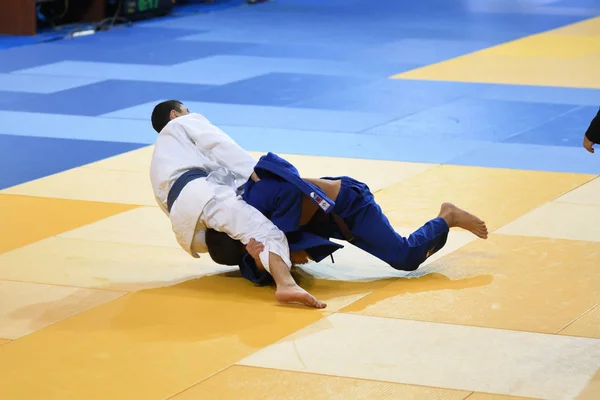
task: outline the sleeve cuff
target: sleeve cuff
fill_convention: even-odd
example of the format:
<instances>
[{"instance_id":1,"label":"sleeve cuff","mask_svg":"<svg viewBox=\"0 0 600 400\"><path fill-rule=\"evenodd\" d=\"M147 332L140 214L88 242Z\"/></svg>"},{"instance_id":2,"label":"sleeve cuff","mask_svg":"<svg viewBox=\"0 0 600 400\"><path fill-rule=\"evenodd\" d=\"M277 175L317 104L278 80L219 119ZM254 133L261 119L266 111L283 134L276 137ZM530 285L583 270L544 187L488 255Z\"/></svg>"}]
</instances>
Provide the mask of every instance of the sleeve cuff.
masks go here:
<instances>
[{"instance_id":1,"label":"sleeve cuff","mask_svg":"<svg viewBox=\"0 0 600 400\"><path fill-rule=\"evenodd\" d=\"M264 250L258 255L265 269L270 273L269 256L270 253L273 253L279 256L287 266L287 267L291 269L291 261L288 256L289 252L278 248L280 246L272 246L266 243Z\"/></svg>"}]
</instances>

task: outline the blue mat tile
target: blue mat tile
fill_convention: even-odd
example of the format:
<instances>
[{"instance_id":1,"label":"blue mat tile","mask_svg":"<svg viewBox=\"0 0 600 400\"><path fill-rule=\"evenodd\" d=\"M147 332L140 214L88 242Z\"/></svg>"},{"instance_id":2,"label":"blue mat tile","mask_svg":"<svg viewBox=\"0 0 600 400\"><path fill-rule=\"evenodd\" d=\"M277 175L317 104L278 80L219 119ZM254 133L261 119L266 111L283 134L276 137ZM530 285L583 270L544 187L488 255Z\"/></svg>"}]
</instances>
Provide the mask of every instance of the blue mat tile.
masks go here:
<instances>
[{"instance_id":1,"label":"blue mat tile","mask_svg":"<svg viewBox=\"0 0 600 400\"><path fill-rule=\"evenodd\" d=\"M460 25L459 23L452 25L445 24L439 21L426 21L422 26L406 27L398 34L397 39L443 40L469 41L470 40L487 42L495 45L520 38L528 35L528 33L520 30L502 29L495 29L485 26L469 26L468 24Z\"/></svg>"},{"instance_id":2,"label":"blue mat tile","mask_svg":"<svg viewBox=\"0 0 600 400\"><path fill-rule=\"evenodd\" d=\"M18 101L0 103L0 109L8 110L55 114L94 116L108 113L140 104L174 98L185 98L193 100L205 100L203 93L211 86L202 85L178 84L112 80L109 80L72 89Z\"/></svg>"},{"instance_id":3,"label":"blue mat tile","mask_svg":"<svg viewBox=\"0 0 600 400\"><path fill-rule=\"evenodd\" d=\"M163 65L168 66L220 54L229 54L245 48L251 45L246 44L219 42L186 42L173 39L157 43L149 41L133 45L104 44L104 47L93 44L83 44L76 39L40 45L22 47L8 50L5 59L1 58L0 65L0 72L10 72L54 63L62 61L79 61L130 64L149 65Z\"/></svg>"},{"instance_id":4,"label":"blue mat tile","mask_svg":"<svg viewBox=\"0 0 600 400\"><path fill-rule=\"evenodd\" d=\"M535 144L553 146L560 146L581 147L584 134L588 128L592 120L596 115L598 111L598 106L594 107L583 107L575 110L525 132L513 136L505 140L506 143L512 143Z\"/></svg>"},{"instance_id":5,"label":"blue mat tile","mask_svg":"<svg viewBox=\"0 0 600 400\"><path fill-rule=\"evenodd\" d=\"M279 59L280 64L283 60L290 58L298 65L309 63L304 69L315 73L321 68L326 67L325 71L330 70L335 74L342 75L373 74L377 77L384 77L417 68L425 65L427 61L419 61L417 56L408 57L406 53L398 52L385 46L337 45L333 46L320 43L308 45L302 44L298 45L258 44L247 47L234 53L239 56L244 56L250 59L261 57L265 58L265 63L273 59ZM442 53L438 50L438 55L436 59L444 59L450 52ZM300 59L308 60L299 64ZM287 72L295 72L288 67ZM322 60L320 64L316 60Z\"/></svg>"},{"instance_id":6,"label":"blue mat tile","mask_svg":"<svg viewBox=\"0 0 600 400\"><path fill-rule=\"evenodd\" d=\"M292 58L318 59L327 60L355 60L358 58L357 54L363 54L369 51L372 46L361 46L354 44L349 44L332 46L318 42L307 44L292 44L288 43L284 44L260 43L235 51L233 54L242 56L265 57Z\"/></svg>"},{"instance_id":7,"label":"blue mat tile","mask_svg":"<svg viewBox=\"0 0 600 400\"><path fill-rule=\"evenodd\" d=\"M118 29L106 32L99 32L94 35L54 41L47 43L43 43L0 50L0 72L10 72L54 63L67 60L90 60L94 61L102 58L103 54L119 53L129 47L142 46L154 46L156 51L163 53L169 47L161 47L160 43L165 41L170 42L175 42L177 38L188 35L197 31L156 28L136 28Z\"/></svg>"},{"instance_id":8,"label":"blue mat tile","mask_svg":"<svg viewBox=\"0 0 600 400\"><path fill-rule=\"evenodd\" d=\"M599 5L597 0L561 0L557 2L556 6L560 7L564 6L565 7L578 7L589 8L593 10L596 9L596 12ZM551 6L554 5L553 3Z\"/></svg>"},{"instance_id":9,"label":"blue mat tile","mask_svg":"<svg viewBox=\"0 0 600 400\"><path fill-rule=\"evenodd\" d=\"M38 33L37 35L33 36L22 36L4 35L0 35L0 50L5 49L24 46L36 44L40 43L46 40L51 39L57 35L53 35L43 34Z\"/></svg>"},{"instance_id":10,"label":"blue mat tile","mask_svg":"<svg viewBox=\"0 0 600 400\"><path fill-rule=\"evenodd\" d=\"M318 8L292 7L273 3L258 12L236 13L224 13L206 18L199 16L180 21L177 26L193 27L202 25L215 30L206 36L193 38L196 40L217 40L218 35L229 41L247 40L240 30L225 29L242 18L258 33L253 39L265 43L308 43L318 39L331 40L330 35L338 42L347 41L354 36L356 43L367 43L379 34L379 44L388 38L407 38L406 31L410 29L423 31L422 35L413 37L441 39L445 38L491 40L499 42L550 29L584 18L580 16L544 15L526 15L478 14L465 9L451 10L442 2L423 1L420 7L414 7L406 2L371 3L367 5L363 0L355 8L348 4L335 8L322 7ZM305 30L302 35L302 28L306 26L312 26L310 31ZM282 28L286 28L279 37L275 33ZM336 31L331 30L331 26L336 26Z\"/></svg>"},{"instance_id":11,"label":"blue mat tile","mask_svg":"<svg viewBox=\"0 0 600 400\"><path fill-rule=\"evenodd\" d=\"M506 143L493 143L481 147L449 160L447 164L529 170L575 173L600 174L600 164L597 159L583 148ZM535 190L535 182L532 182L532 190Z\"/></svg>"},{"instance_id":12,"label":"blue mat tile","mask_svg":"<svg viewBox=\"0 0 600 400\"><path fill-rule=\"evenodd\" d=\"M69 139L74 139L141 144L153 144L156 139L156 133L152 128L150 120L131 120L65 115L46 114L10 111L0 111L0 134Z\"/></svg>"},{"instance_id":13,"label":"blue mat tile","mask_svg":"<svg viewBox=\"0 0 600 400\"><path fill-rule=\"evenodd\" d=\"M376 46L397 41L402 39L461 40L479 40L496 44L526 36L529 32L518 32L502 30L494 30L483 27L467 29L460 25L450 26L438 25L439 22L425 20L416 25L410 21L394 21L386 25L385 21L365 23L356 22L348 23L346 27L341 26L340 20L322 21L320 25L316 24L312 17L303 24L297 20L292 24L281 21L268 20L263 24L268 30L260 25L247 31L228 28L229 24L221 22L215 22L215 27L209 31L179 38L183 41L218 41L278 45L311 45L315 43L332 46L350 46L355 45L361 47ZM336 33L331 35L331 26L336 26ZM299 25L310 26L312 31L308 31Z\"/></svg>"},{"instance_id":14,"label":"blue mat tile","mask_svg":"<svg viewBox=\"0 0 600 400\"><path fill-rule=\"evenodd\" d=\"M110 30L87 36L83 36L55 42L56 46L67 46L76 45L80 47L88 47L100 51L109 50L134 46L151 44L154 43L158 49L163 42L170 42L176 39L188 36L192 34L197 34L198 30L180 29L168 29L157 27L146 27L134 25L131 27L124 27L121 25ZM168 48L162 48L163 52L168 51Z\"/></svg>"},{"instance_id":15,"label":"blue mat tile","mask_svg":"<svg viewBox=\"0 0 600 400\"><path fill-rule=\"evenodd\" d=\"M500 141L510 136L538 126L576 108L578 106L534 103L521 103L492 100L482 100L468 97L418 113L366 131L365 133L380 135L393 135L431 141L435 141L451 139L470 140Z\"/></svg>"},{"instance_id":16,"label":"blue mat tile","mask_svg":"<svg viewBox=\"0 0 600 400\"><path fill-rule=\"evenodd\" d=\"M193 112L201 113L216 125L232 125L256 127L341 132L353 133L390 121L393 117L383 114L304 109L233 104L207 103L188 101L186 97L175 97L181 100ZM147 120L156 102L152 102L103 115L104 117L136 119Z\"/></svg>"},{"instance_id":17,"label":"blue mat tile","mask_svg":"<svg viewBox=\"0 0 600 400\"><path fill-rule=\"evenodd\" d=\"M404 63L412 63L416 65L424 65L431 64L457 57L489 47L496 44L488 41L470 40L428 39L417 39L406 39L373 48L367 51L362 55L368 59L385 60L389 63L393 62Z\"/></svg>"},{"instance_id":18,"label":"blue mat tile","mask_svg":"<svg viewBox=\"0 0 600 400\"><path fill-rule=\"evenodd\" d=\"M200 33L183 37L179 40L190 41L209 41L214 42L219 41L249 43L298 44L310 44L316 42L345 45L355 43L359 45L376 45L395 40L391 37L389 38L379 35L368 35L361 31L364 34L358 34L356 30L353 32L347 32L336 30L313 29L314 21L311 22L311 29L306 29L306 25L302 27L293 28L289 26L285 29L279 29L269 20L265 22L266 26L262 26L258 25L246 30L223 27L204 33ZM282 21L278 21L282 28L284 28Z\"/></svg>"},{"instance_id":19,"label":"blue mat tile","mask_svg":"<svg viewBox=\"0 0 600 400\"><path fill-rule=\"evenodd\" d=\"M277 58L244 56L228 55L222 55L184 63L172 67L172 71L186 74L201 73L208 75L222 74L226 71L260 71L264 73L271 73L309 74L335 76L346 76L364 78L386 78L397 70L407 69L402 65L391 65L383 63L362 63L328 60Z\"/></svg>"},{"instance_id":20,"label":"blue mat tile","mask_svg":"<svg viewBox=\"0 0 600 400\"><path fill-rule=\"evenodd\" d=\"M473 141L460 141L450 140L443 142L418 141L390 136L370 136L366 135L334 132L304 131L281 129L272 129L257 127L224 126L220 127L243 147L251 151L266 152L270 151L285 153L335 157L364 158L370 159L391 160L413 162L442 163L483 145L485 143Z\"/></svg>"},{"instance_id":21,"label":"blue mat tile","mask_svg":"<svg viewBox=\"0 0 600 400\"><path fill-rule=\"evenodd\" d=\"M34 101L41 96L38 94L27 93L7 91L0 91L0 108L5 105L9 106L12 104L31 101Z\"/></svg>"},{"instance_id":22,"label":"blue mat tile","mask_svg":"<svg viewBox=\"0 0 600 400\"><path fill-rule=\"evenodd\" d=\"M42 137L24 136L17 136L0 134L0 190L93 162L142 147L144 145L138 144L58 139Z\"/></svg>"},{"instance_id":23,"label":"blue mat tile","mask_svg":"<svg viewBox=\"0 0 600 400\"><path fill-rule=\"evenodd\" d=\"M523 35L538 33L553 29L585 19L585 16L573 15L555 15L519 13L510 13L466 12L459 14L451 15L442 13L429 17L421 15L417 20L417 23L427 21L431 23L435 21L440 28L459 29L466 34L472 34L471 38L476 38L478 33L487 34L485 33L493 34L493 32L517 32ZM422 2L422 5L426 7L429 2Z\"/></svg>"},{"instance_id":24,"label":"blue mat tile","mask_svg":"<svg viewBox=\"0 0 600 400\"><path fill-rule=\"evenodd\" d=\"M412 80L382 79L364 85L349 87L333 92L333 91L293 104L294 107L355 111L390 113L399 118L417 112L475 93L481 89L482 85L451 82L417 81Z\"/></svg>"},{"instance_id":25,"label":"blue mat tile","mask_svg":"<svg viewBox=\"0 0 600 400\"><path fill-rule=\"evenodd\" d=\"M418 28L433 31L429 36L420 35L412 37L437 39L446 38L465 39L494 40L498 43L518 37L551 29L584 18L571 15L548 15L531 13L532 6L520 10L501 13L478 12L477 7L470 2L450 2L441 0L416 2L384 2L346 1L343 5L333 4L329 1L320 5L304 4L291 4L286 1L279 1L252 7L240 7L222 12L165 21L150 22L151 26L196 29L203 27L224 31L210 33L217 39L220 35L225 41L236 40L246 41L251 30L256 32L252 39L267 43L281 41L281 43L303 42L308 43L314 42L314 38L327 40L332 26L336 27L334 34L343 33L346 38L354 37L356 42L379 34L380 43L389 37L398 39L408 37L398 32L401 28ZM230 29L228 33L222 29L238 23L242 21L252 29ZM298 33L281 38L276 36L274 32L284 31L280 36L285 35L295 27ZM300 33L307 26L311 26L311 31L304 30L304 34ZM271 32L266 29L262 32L262 27L271 28ZM341 36L335 38L339 44ZM315 32L321 36L311 36Z\"/></svg>"},{"instance_id":26,"label":"blue mat tile","mask_svg":"<svg viewBox=\"0 0 600 400\"><path fill-rule=\"evenodd\" d=\"M84 61L114 63L149 65L163 65L168 66L216 55L234 53L252 45L247 44L218 42L187 42L176 40L171 40L158 43L150 42L132 46L114 46L105 50L97 50L93 52L85 51L90 48L79 44L68 46L63 46L62 51L80 49L83 51L74 51L73 55L63 58L75 61Z\"/></svg>"},{"instance_id":27,"label":"blue mat tile","mask_svg":"<svg viewBox=\"0 0 600 400\"><path fill-rule=\"evenodd\" d=\"M527 7L523 7L523 2L499 2L495 3L495 7L482 7L479 12L495 14L522 14L540 17L559 16L586 17L593 17L599 13L592 8L585 8L577 7L574 0L569 0L565 1L561 0L555 1L553 3L547 2L533 2Z\"/></svg>"},{"instance_id":28,"label":"blue mat tile","mask_svg":"<svg viewBox=\"0 0 600 400\"><path fill-rule=\"evenodd\" d=\"M253 69L241 69L233 65L222 65L214 61L207 61L201 69L197 64L184 63L173 66L143 65L135 64L69 61L60 62L16 71L14 73L59 76L85 77L90 78L155 82L192 84L221 85L266 74L270 72L269 68L262 66L257 66ZM200 61L192 61L192 63L197 63Z\"/></svg>"},{"instance_id":29,"label":"blue mat tile","mask_svg":"<svg viewBox=\"0 0 600 400\"><path fill-rule=\"evenodd\" d=\"M319 75L272 73L213 88L206 91L207 97L207 102L211 102L273 106L283 106L302 101L321 94L363 84L367 81L361 78L328 76Z\"/></svg>"},{"instance_id":30,"label":"blue mat tile","mask_svg":"<svg viewBox=\"0 0 600 400\"><path fill-rule=\"evenodd\" d=\"M61 61L40 66L16 71L13 73L55 76L65 76L86 78L109 79L113 79L159 81L162 79L169 81L168 73L170 67L162 66L108 63L77 61ZM176 78L181 81L180 77Z\"/></svg>"},{"instance_id":31,"label":"blue mat tile","mask_svg":"<svg viewBox=\"0 0 600 400\"><path fill-rule=\"evenodd\" d=\"M23 69L31 68L56 62L58 62L64 59L60 51L56 51L54 43L45 43L28 46L15 47L3 50L0 50L0 73L5 73Z\"/></svg>"},{"instance_id":32,"label":"blue mat tile","mask_svg":"<svg viewBox=\"0 0 600 400\"><path fill-rule=\"evenodd\" d=\"M195 107L250 149L331 156L362 157L439 163L455 159L459 161L544 168L567 167L563 161L533 158L519 160L528 150L540 151L546 157L566 157L575 169L575 153L562 153L565 149L575 151L590 109L574 110L577 105L594 106L600 105L600 91L441 82L387 80L390 75L493 45L581 20L596 6L583 0L564 1L520 8L506 7L502 13L490 12L490 4L441 0L424 0L419 2L350 0L280 0L255 6L240 6L212 13L155 19L81 38L0 50L0 72L21 71L15 81L0 78L0 111L0 132L27 137L47 137L142 144L154 143L156 136L148 120L152 105L161 100L177 97ZM519 143L559 144L555 147ZM497 146L488 143L496 140L507 140ZM113 117L92 118L99 113ZM480 152L489 154L477 162Z\"/></svg>"},{"instance_id":33,"label":"blue mat tile","mask_svg":"<svg viewBox=\"0 0 600 400\"><path fill-rule=\"evenodd\" d=\"M522 102L545 103L581 105L600 105L600 89L589 89L539 86L511 85L489 85L489 87L474 96L482 99L499 100Z\"/></svg>"},{"instance_id":34,"label":"blue mat tile","mask_svg":"<svg viewBox=\"0 0 600 400\"><path fill-rule=\"evenodd\" d=\"M549 6L555 5L558 7L567 7L571 8L571 7L591 9L593 11L598 12L599 5L597 0L561 0L556 4L552 4Z\"/></svg>"},{"instance_id":35,"label":"blue mat tile","mask_svg":"<svg viewBox=\"0 0 600 400\"><path fill-rule=\"evenodd\" d=\"M239 55L263 57L298 58L351 61L366 64L379 63L394 64L411 64L415 67L455 57L485 48L499 43L502 41L484 41L480 39L449 38L444 36L444 32L424 32L418 29L405 29L393 33L394 40L387 44L367 45L352 43L337 43L333 45L316 41L309 44L305 43L260 43L236 51L235 54Z\"/></svg>"},{"instance_id":36,"label":"blue mat tile","mask_svg":"<svg viewBox=\"0 0 600 400\"><path fill-rule=\"evenodd\" d=\"M30 93L48 94L79 87L99 82L99 79L87 78L74 78L68 77L28 75L16 74L6 74L0 73L0 91L6 91Z\"/></svg>"}]
</instances>

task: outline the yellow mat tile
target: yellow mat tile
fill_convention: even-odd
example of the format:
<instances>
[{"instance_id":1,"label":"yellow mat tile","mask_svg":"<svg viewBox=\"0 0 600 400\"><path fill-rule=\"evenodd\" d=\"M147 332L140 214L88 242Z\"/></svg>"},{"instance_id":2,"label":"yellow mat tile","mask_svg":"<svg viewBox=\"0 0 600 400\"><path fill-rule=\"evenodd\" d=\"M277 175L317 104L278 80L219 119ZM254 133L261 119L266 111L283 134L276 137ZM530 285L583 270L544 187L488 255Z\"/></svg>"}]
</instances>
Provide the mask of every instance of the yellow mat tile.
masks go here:
<instances>
[{"instance_id":1,"label":"yellow mat tile","mask_svg":"<svg viewBox=\"0 0 600 400\"><path fill-rule=\"evenodd\" d=\"M210 271L212 272L236 270L230 267L219 267L213 264L208 256L203 256L198 260L193 260L180 249L173 236L168 220L157 207L142 207L59 235L58 238L73 239L82 239L89 242L100 242L169 247L177 250L175 261L170 259L169 263L180 262L185 265L196 264L190 270L194 278L197 273ZM363 290L364 285L357 284L353 286L352 281L369 281L395 278L405 276L407 272L394 270L388 265L354 246L338 241L346 247L335 254L335 264L326 259L319 263L311 263L298 268L296 276L306 287L312 287L315 279L333 281L328 283L322 282L320 286L331 285L339 288L343 286L350 290L349 294L338 298L328 298L328 311L337 310L370 293L373 287L380 287L388 282L376 283ZM460 247L473 240L472 235L461 232L453 232L449 239L446 247L427 261L431 261ZM55 262L59 271L66 266L62 260L70 255L64 255L56 257L44 255L44 259L50 259ZM116 254L121 259L131 259L131 256L124 256L121 250L117 250ZM150 260L144 260L148 267L157 264ZM411 231L400 227L398 231L402 233ZM46 254L47 250L38 250L34 253ZM85 268L94 261L90 260L83 264ZM130 265L136 265L140 262L132 260ZM97 245L102 249L107 245L101 243ZM144 280L144 275L139 275L140 282ZM127 271L129 267L124 265L122 270ZM165 269L158 264L155 269ZM160 264L166 258L160 257ZM126 285L126 289L136 288ZM65 245L58 245L59 250ZM327 288L322 292L327 295ZM86 286L89 283L78 283ZM351 290L352 286L357 288ZM2 263L0 258L0 268Z\"/></svg>"},{"instance_id":2,"label":"yellow mat tile","mask_svg":"<svg viewBox=\"0 0 600 400\"><path fill-rule=\"evenodd\" d=\"M4 190L3 193L33 196L117 203L139 205L156 206L148 172L137 172L79 167L46 177L9 188Z\"/></svg>"},{"instance_id":3,"label":"yellow mat tile","mask_svg":"<svg viewBox=\"0 0 600 400\"><path fill-rule=\"evenodd\" d=\"M1 215L2 221L0 232L0 254L13 249L104 218L135 208L128 205L109 203L87 202L71 200L24 196L19 196L0 194L0 210L7 210Z\"/></svg>"},{"instance_id":4,"label":"yellow mat tile","mask_svg":"<svg viewBox=\"0 0 600 400\"><path fill-rule=\"evenodd\" d=\"M443 202L451 202L476 214L486 221L490 230L494 230L533 209L589 181L594 175L559 173L444 165L402 181L377 193L376 198L391 222L397 226L420 226L430 219L436 217Z\"/></svg>"},{"instance_id":5,"label":"yellow mat tile","mask_svg":"<svg viewBox=\"0 0 600 400\"><path fill-rule=\"evenodd\" d=\"M588 56L600 51L600 44L598 37L590 35L577 35L561 34L561 32L552 31L544 33L530 36L526 38L502 45L491 47L485 50L485 54L508 56L523 58L546 58L573 59ZM569 32L564 30L562 32Z\"/></svg>"},{"instance_id":6,"label":"yellow mat tile","mask_svg":"<svg viewBox=\"0 0 600 400\"><path fill-rule=\"evenodd\" d=\"M570 325L561 331L560 334L573 336L590 337L600 339L600 305L598 305L575 321Z\"/></svg>"},{"instance_id":7,"label":"yellow mat tile","mask_svg":"<svg viewBox=\"0 0 600 400\"><path fill-rule=\"evenodd\" d=\"M350 176L366 183L373 192L379 190L416 175L436 167L436 164L416 163L392 161L314 156L279 154L295 166L303 177L314 178L325 176ZM262 155L258 153L253 153L257 158Z\"/></svg>"},{"instance_id":8,"label":"yellow mat tile","mask_svg":"<svg viewBox=\"0 0 600 400\"><path fill-rule=\"evenodd\" d=\"M203 278L178 285L179 287L188 288L194 287L208 294L215 300L254 302L269 304L274 304L274 287L256 287L242 277L238 271ZM295 277L300 284L318 298L326 302L327 306L325 313L339 310L338 304L342 303L347 297L367 295L390 283L393 279L385 279L367 282L348 282L329 280L313 279L294 273Z\"/></svg>"},{"instance_id":9,"label":"yellow mat tile","mask_svg":"<svg viewBox=\"0 0 600 400\"><path fill-rule=\"evenodd\" d=\"M100 290L95 290L27 283L20 282L0 281L0 337L11 339L15 339L41 329L56 322L121 296L125 293Z\"/></svg>"},{"instance_id":10,"label":"yellow mat tile","mask_svg":"<svg viewBox=\"0 0 600 400\"><path fill-rule=\"evenodd\" d=\"M393 76L394 79L405 79L466 82L471 83L484 83L541 86L552 86L595 89L600 88L600 78L595 72L593 55L576 59L554 59L542 58L534 59L488 54L483 51L442 62ZM538 73L543 70L543 74Z\"/></svg>"},{"instance_id":11,"label":"yellow mat tile","mask_svg":"<svg viewBox=\"0 0 600 400\"><path fill-rule=\"evenodd\" d=\"M416 163L380 160L328 157L286 154L282 153L280 155L296 166L303 177L338 176L342 175L351 176L368 184L372 191L381 189L414 175L435 167L437 164ZM119 155L87 165L87 168L116 170L146 173L148 172L154 146L150 146ZM257 160L266 153L250 152Z\"/></svg>"},{"instance_id":12,"label":"yellow mat tile","mask_svg":"<svg viewBox=\"0 0 600 400\"><path fill-rule=\"evenodd\" d=\"M502 235L491 235L487 241L478 240L419 270L419 278L394 282L346 307L341 311L377 316L529 331L555 334L572 321L594 306L600 298L600 275L598 271L598 260L600 256L600 243Z\"/></svg>"},{"instance_id":13,"label":"yellow mat tile","mask_svg":"<svg viewBox=\"0 0 600 400\"><path fill-rule=\"evenodd\" d=\"M470 396L466 398L468 399L465 400L533 400L532 398L520 397L509 396L494 394L478 393L474 393Z\"/></svg>"},{"instance_id":14,"label":"yellow mat tile","mask_svg":"<svg viewBox=\"0 0 600 400\"><path fill-rule=\"evenodd\" d=\"M338 240L332 240L341 244L345 247L334 254L334 263L328 258L318 263L310 263L301 266L301 269L317 279L329 279L347 281L366 281L385 278L397 278L406 276L411 272L407 271L402 271L394 269L386 263L358 248L346 242ZM467 232L456 231L450 233L445 247L425 261L423 265L430 263L448 254L469 243L475 239L473 235ZM396 231L403 236L408 236L415 229L400 227L395 227Z\"/></svg>"},{"instance_id":15,"label":"yellow mat tile","mask_svg":"<svg viewBox=\"0 0 600 400\"><path fill-rule=\"evenodd\" d=\"M96 222L58 235L58 237L65 238L135 244L141 245L164 246L180 249L172 230L170 220L159 207L141 207Z\"/></svg>"},{"instance_id":16,"label":"yellow mat tile","mask_svg":"<svg viewBox=\"0 0 600 400\"><path fill-rule=\"evenodd\" d=\"M552 238L591 241L600 242L600 205L585 205L568 203L550 202L542 206L506 225L496 231L497 233L527 236L545 237Z\"/></svg>"},{"instance_id":17,"label":"yellow mat tile","mask_svg":"<svg viewBox=\"0 0 600 400\"><path fill-rule=\"evenodd\" d=\"M50 238L0 255L0 279L93 288L127 291L137 290L167 285L202 276L231 270L232 267L216 265L206 256L196 260L182 250L173 248L61 238Z\"/></svg>"},{"instance_id":18,"label":"yellow mat tile","mask_svg":"<svg viewBox=\"0 0 600 400\"><path fill-rule=\"evenodd\" d=\"M600 370L599 368L594 377L591 378L584 389L574 400L597 400L600 396Z\"/></svg>"},{"instance_id":19,"label":"yellow mat tile","mask_svg":"<svg viewBox=\"0 0 600 400\"><path fill-rule=\"evenodd\" d=\"M352 378L368 379L406 384L545 399L571 399L581 391L600 366L600 340L495 329L487 329L456 325L371 317L335 313L251 355L237 363L241 365Z\"/></svg>"},{"instance_id":20,"label":"yellow mat tile","mask_svg":"<svg viewBox=\"0 0 600 400\"><path fill-rule=\"evenodd\" d=\"M105 169L123 171L149 173L150 164L154 146L152 145L138 149L94 162L83 166L84 168Z\"/></svg>"},{"instance_id":21,"label":"yellow mat tile","mask_svg":"<svg viewBox=\"0 0 600 400\"><path fill-rule=\"evenodd\" d=\"M600 178L596 178L591 181L571 191L556 199L556 202L567 203L585 204L594 205L600 205Z\"/></svg>"},{"instance_id":22,"label":"yellow mat tile","mask_svg":"<svg viewBox=\"0 0 600 400\"><path fill-rule=\"evenodd\" d=\"M0 279L113 290L133 291L170 285L204 276L226 272L244 285L253 288L251 283L242 278L236 267L222 266L215 264L207 255L195 260L182 250L174 248L105 242L100 241L57 238L52 238L0 255ZM334 311L386 285L391 281L383 279L369 282L342 282L335 278L327 280L315 279L309 275L295 272L295 276L301 284L315 295L329 303L328 310ZM272 302L272 293L267 299ZM341 270L345 266L335 265ZM258 292L252 292L256 297ZM215 288L216 291L224 289Z\"/></svg>"},{"instance_id":23,"label":"yellow mat tile","mask_svg":"<svg viewBox=\"0 0 600 400\"><path fill-rule=\"evenodd\" d=\"M400 384L313 374L240 366L233 366L172 398L176 400L217 399L222 400L251 400L262 399L291 400L371 400L375 399L380 400L463 400L468 396L469 392Z\"/></svg>"},{"instance_id":24,"label":"yellow mat tile","mask_svg":"<svg viewBox=\"0 0 600 400\"><path fill-rule=\"evenodd\" d=\"M12 187L3 191L3 193L60 198L152 206L156 205L149 178L149 166L152 148L148 147L60 173ZM410 163L387 161L322 157L289 155L281 154L296 166L303 176L310 177L348 175L364 181L375 191L435 167L435 164ZM253 153L257 158L262 154ZM383 169L386 174L380 174Z\"/></svg>"},{"instance_id":25,"label":"yellow mat tile","mask_svg":"<svg viewBox=\"0 0 600 400\"><path fill-rule=\"evenodd\" d=\"M477 237L469 232L461 230L454 230L449 233L446 244L438 252L431 256L420 265L424 266L432 263L440 259L474 241L479 239ZM415 229L399 228L395 231L407 238Z\"/></svg>"},{"instance_id":26,"label":"yellow mat tile","mask_svg":"<svg viewBox=\"0 0 600 400\"><path fill-rule=\"evenodd\" d=\"M344 258L336 256L334 265L328 262L313 263L292 269L292 274L296 282L320 299L327 302L327 312L335 312L372 293L405 276L407 272L395 270L383 263L375 266L363 263L365 253L358 250L348 252ZM239 272L235 271L231 276L238 276ZM349 259L354 255L355 257L344 263L345 258Z\"/></svg>"},{"instance_id":27,"label":"yellow mat tile","mask_svg":"<svg viewBox=\"0 0 600 400\"><path fill-rule=\"evenodd\" d=\"M0 368L3 378L0 382L0 399L94 399L163 400L184 390L229 366L244 357L322 318L324 312L302 307L281 307L270 301L248 301L255 289L240 280L232 280L226 285L207 285L201 279L172 287L149 290L130 294L65 320L13 342L10 346L0 346ZM257 291L272 296L268 289Z\"/></svg>"},{"instance_id":28,"label":"yellow mat tile","mask_svg":"<svg viewBox=\"0 0 600 400\"><path fill-rule=\"evenodd\" d=\"M376 280L362 282L358 281L344 281L329 279L317 279L296 272L293 274L295 281L319 299L327 303L326 312L335 312L370 294L392 282L400 278L383 278Z\"/></svg>"},{"instance_id":29,"label":"yellow mat tile","mask_svg":"<svg viewBox=\"0 0 600 400\"><path fill-rule=\"evenodd\" d=\"M391 78L404 79L442 80L470 82L554 86L588 88L600 88L600 77L596 72L594 60L600 50L598 40L598 23L599 17L583 25L577 24L520 39L485 49L443 62L427 66L396 75Z\"/></svg>"},{"instance_id":30,"label":"yellow mat tile","mask_svg":"<svg viewBox=\"0 0 600 400\"><path fill-rule=\"evenodd\" d=\"M11 341L7 339L0 339L0 346L9 342Z\"/></svg>"}]
</instances>

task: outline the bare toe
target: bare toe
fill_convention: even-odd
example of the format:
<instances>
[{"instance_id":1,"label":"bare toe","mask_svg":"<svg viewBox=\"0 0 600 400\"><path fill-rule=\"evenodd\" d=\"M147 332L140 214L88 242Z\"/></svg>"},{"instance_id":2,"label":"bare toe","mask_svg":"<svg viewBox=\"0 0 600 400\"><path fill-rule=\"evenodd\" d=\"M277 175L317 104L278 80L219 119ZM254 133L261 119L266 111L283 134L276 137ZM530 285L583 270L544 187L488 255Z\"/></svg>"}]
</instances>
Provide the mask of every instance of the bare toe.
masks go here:
<instances>
[{"instance_id":1,"label":"bare toe","mask_svg":"<svg viewBox=\"0 0 600 400\"><path fill-rule=\"evenodd\" d=\"M481 238L487 238L487 227L484 221L483 221L474 215L450 203L443 203L440 214L448 223L449 227L458 227L467 230Z\"/></svg>"}]
</instances>

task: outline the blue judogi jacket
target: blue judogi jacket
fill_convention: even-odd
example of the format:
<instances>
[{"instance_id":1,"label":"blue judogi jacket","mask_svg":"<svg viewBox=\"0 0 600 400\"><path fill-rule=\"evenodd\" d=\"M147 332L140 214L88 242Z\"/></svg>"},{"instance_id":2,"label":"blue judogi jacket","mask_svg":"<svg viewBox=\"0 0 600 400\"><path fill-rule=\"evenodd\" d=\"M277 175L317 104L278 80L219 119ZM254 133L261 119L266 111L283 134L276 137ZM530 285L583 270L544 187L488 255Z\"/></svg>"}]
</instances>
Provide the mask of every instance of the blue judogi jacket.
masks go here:
<instances>
[{"instance_id":1,"label":"blue judogi jacket","mask_svg":"<svg viewBox=\"0 0 600 400\"><path fill-rule=\"evenodd\" d=\"M256 182L249 180L245 185L242 197L247 203L260 211L280 229L285 233L290 247L290 252L305 250L315 262L319 262L343 246L313 232L303 230L300 224L303 197L307 196L326 214L330 213L335 205L334 201L328 198L320 188L302 179L297 170L292 164L273 153L269 153L261 157L254 169L260 180ZM262 272L257 269L254 259L247 253L239 267L243 276L256 283L267 284L272 282L272 278L266 271Z\"/></svg>"}]
</instances>

